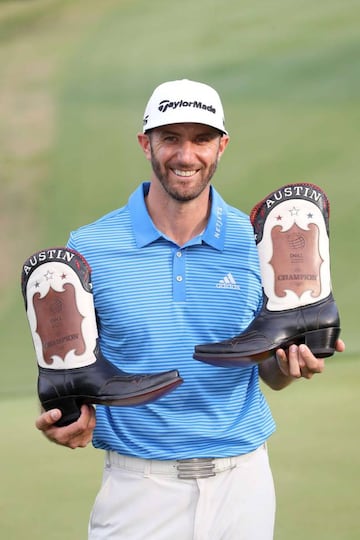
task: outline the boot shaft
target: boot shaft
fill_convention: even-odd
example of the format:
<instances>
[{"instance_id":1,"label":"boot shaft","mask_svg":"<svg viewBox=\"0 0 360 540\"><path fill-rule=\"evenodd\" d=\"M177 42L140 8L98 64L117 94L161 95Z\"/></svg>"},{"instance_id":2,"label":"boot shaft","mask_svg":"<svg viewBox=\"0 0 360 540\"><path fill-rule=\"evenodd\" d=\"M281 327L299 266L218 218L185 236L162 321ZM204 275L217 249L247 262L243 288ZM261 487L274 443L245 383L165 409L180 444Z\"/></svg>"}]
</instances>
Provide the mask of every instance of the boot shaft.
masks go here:
<instances>
[{"instance_id":1,"label":"boot shaft","mask_svg":"<svg viewBox=\"0 0 360 540\"><path fill-rule=\"evenodd\" d=\"M314 184L304 183L286 185L271 193L252 209L250 219L254 229L259 255L262 282L267 301L266 308L271 311L290 309L317 302L329 296L331 292L329 241L329 201L323 190Z\"/></svg>"},{"instance_id":2,"label":"boot shaft","mask_svg":"<svg viewBox=\"0 0 360 540\"><path fill-rule=\"evenodd\" d=\"M95 350L98 336L91 282L91 269L83 257L75 251L64 248L51 248L34 254L26 260L23 266L21 280L21 285L28 319L38 363L41 368L58 369L80 368L96 362Z\"/></svg>"}]
</instances>

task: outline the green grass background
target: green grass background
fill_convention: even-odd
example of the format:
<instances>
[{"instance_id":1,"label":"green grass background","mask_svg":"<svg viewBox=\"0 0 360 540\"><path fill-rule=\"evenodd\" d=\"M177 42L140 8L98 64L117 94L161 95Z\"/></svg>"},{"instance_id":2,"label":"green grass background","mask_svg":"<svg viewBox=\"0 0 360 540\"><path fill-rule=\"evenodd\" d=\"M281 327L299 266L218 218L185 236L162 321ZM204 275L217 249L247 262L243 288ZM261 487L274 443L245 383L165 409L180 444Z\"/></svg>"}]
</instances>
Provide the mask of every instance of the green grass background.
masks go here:
<instances>
[{"instance_id":1,"label":"green grass background","mask_svg":"<svg viewBox=\"0 0 360 540\"><path fill-rule=\"evenodd\" d=\"M149 176L148 165L136 143L146 101L155 86L167 79L189 77L215 85L223 98L228 128L232 139L219 168L215 184L229 202L247 211L267 193L288 182L307 181L321 185L331 200L331 242L333 287L340 311L347 352L329 359L325 373L309 382L301 381L279 394L265 390L279 428L269 443L278 497L276 540L351 540L360 538L359 378L360 374L358 329L359 323L359 180L360 4L354 0L231 0L223 2L208 0L169 2L162 0L48 0L0 1L0 238L1 244L0 323L2 366L0 381L1 442L0 447L0 528L2 539L85 539L88 515L100 481L103 454L92 449L71 451L49 443L33 428L38 409L35 391L37 368L19 286L21 264L28 255L43 247L65 243L71 230L123 204L136 185Z\"/></svg>"}]
</instances>

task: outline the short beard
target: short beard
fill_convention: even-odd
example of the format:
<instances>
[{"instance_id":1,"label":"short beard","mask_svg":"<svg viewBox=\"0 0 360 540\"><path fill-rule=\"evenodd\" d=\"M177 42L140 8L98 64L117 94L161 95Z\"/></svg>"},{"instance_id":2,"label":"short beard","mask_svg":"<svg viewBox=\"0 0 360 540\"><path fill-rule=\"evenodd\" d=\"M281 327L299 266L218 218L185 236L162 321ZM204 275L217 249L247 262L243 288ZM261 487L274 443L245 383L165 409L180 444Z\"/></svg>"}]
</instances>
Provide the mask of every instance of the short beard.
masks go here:
<instances>
[{"instance_id":1,"label":"short beard","mask_svg":"<svg viewBox=\"0 0 360 540\"><path fill-rule=\"evenodd\" d=\"M162 173L161 168L159 161L155 157L152 145L150 139L151 155L151 162L153 171L156 176L160 182L163 188L170 197L179 202L188 202L197 198L208 186L217 169L218 160L212 163L209 169L209 172L206 178L198 185L196 190L188 193L189 194L181 194L177 189L172 189L166 179L166 175Z\"/></svg>"}]
</instances>

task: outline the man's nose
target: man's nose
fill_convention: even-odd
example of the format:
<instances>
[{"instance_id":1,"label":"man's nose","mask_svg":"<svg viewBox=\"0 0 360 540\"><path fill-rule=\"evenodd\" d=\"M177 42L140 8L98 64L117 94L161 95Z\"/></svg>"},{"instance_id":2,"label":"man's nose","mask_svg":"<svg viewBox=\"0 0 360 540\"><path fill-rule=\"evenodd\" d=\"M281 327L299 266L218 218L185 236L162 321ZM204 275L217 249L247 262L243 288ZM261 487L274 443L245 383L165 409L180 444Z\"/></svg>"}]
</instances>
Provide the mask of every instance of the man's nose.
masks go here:
<instances>
[{"instance_id":1,"label":"man's nose","mask_svg":"<svg viewBox=\"0 0 360 540\"><path fill-rule=\"evenodd\" d=\"M179 158L183 160L184 161L192 161L192 160L194 156L194 147L192 142L190 141L184 141L179 144L178 153Z\"/></svg>"}]
</instances>

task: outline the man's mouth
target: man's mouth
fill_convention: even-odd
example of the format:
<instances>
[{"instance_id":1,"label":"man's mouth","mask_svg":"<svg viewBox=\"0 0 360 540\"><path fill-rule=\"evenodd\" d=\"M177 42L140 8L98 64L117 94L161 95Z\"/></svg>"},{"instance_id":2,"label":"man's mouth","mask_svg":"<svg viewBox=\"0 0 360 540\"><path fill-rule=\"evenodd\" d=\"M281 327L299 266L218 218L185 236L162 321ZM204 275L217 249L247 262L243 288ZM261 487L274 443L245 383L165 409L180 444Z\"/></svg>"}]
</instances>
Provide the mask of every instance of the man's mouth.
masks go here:
<instances>
[{"instance_id":1,"label":"man's mouth","mask_svg":"<svg viewBox=\"0 0 360 540\"><path fill-rule=\"evenodd\" d=\"M196 174L197 170L185 170L173 169L174 174L181 177L190 177Z\"/></svg>"}]
</instances>

